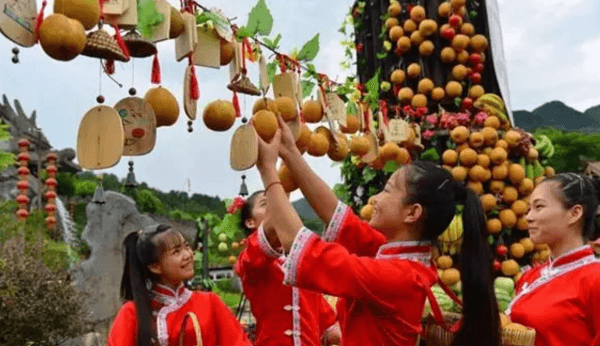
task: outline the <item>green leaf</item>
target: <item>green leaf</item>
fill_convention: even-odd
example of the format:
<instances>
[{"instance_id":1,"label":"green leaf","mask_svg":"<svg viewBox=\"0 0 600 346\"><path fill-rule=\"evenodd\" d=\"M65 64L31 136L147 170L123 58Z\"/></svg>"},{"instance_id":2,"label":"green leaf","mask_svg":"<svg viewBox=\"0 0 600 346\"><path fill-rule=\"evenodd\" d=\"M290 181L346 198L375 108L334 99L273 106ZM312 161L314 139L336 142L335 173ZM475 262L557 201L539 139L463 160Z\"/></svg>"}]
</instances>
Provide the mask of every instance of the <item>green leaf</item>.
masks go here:
<instances>
[{"instance_id":1,"label":"green leaf","mask_svg":"<svg viewBox=\"0 0 600 346\"><path fill-rule=\"evenodd\" d=\"M383 51L378 53L377 53L376 57L379 59L383 59L387 58L388 54L388 52Z\"/></svg>"},{"instance_id":2,"label":"green leaf","mask_svg":"<svg viewBox=\"0 0 600 346\"><path fill-rule=\"evenodd\" d=\"M270 83L272 84L275 76L278 65L279 64L275 61L273 61L267 64L267 70L269 78Z\"/></svg>"},{"instance_id":3,"label":"green leaf","mask_svg":"<svg viewBox=\"0 0 600 346\"><path fill-rule=\"evenodd\" d=\"M430 148L421 154L421 160L428 161L432 161L437 163L439 161L440 157L435 148L431 147L433 148Z\"/></svg>"},{"instance_id":4,"label":"green leaf","mask_svg":"<svg viewBox=\"0 0 600 346\"><path fill-rule=\"evenodd\" d=\"M317 55L319 51L319 34L317 33L313 38L304 44L300 51L298 55L298 60L303 61L312 61Z\"/></svg>"},{"instance_id":5,"label":"green leaf","mask_svg":"<svg viewBox=\"0 0 600 346\"><path fill-rule=\"evenodd\" d=\"M156 6L155 2L152 0L140 0L137 5L138 19L138 29L144 38L151 38L153 35L157 27L163 23L165 19L165 15L158 12Z\"/></svg>"},{"instance_id":6,"label":"green leaf","mask_svg":"<svg viewBox=\"0 0 600 346\"><path fill-rule=\"evenodd\" d=\"M363 171L363 179L365 183L368 183L375 179L378 173L369 167L365 167L365 168Z\"/></svg>"},{"instance_id":7,"label":"green leaf","mask_svg":"<svg viewBox=\"0 0 600 346\"><path fill-rule=\"evenodd\" d=\"M302 88L302 92L303 98L310 96L313 90L316 85L317 84L313 82L308 80L302 80L301 84Z\"/></svg>"},{"instance_id":8,"label":"green leaf","mask_svg":"<svg viewBox=\"0 0 600 346\"><path fill-rule=\"evenodd\" d=\"M365 82L365 87L368 93L375 99L379 99L379 79L381 71L381 69L378 69L374 76L366 83Z\"/></svg>"},{"instance_id":9,"label":"green leaf","mask_svg":"<svg viewBox=\"0 0 600 346\"><path fill-rule=\"evenodd\" d=\"M273 50L277 50L279 47L279 43L282 37L281 33L280 35L279 33L274 40L273 40L266 38L264 40L265 46Z\"/></svg>"},{"instance_id":10,"label":"green leaf","mask_svg":"<svg viewBox=\"0 0 600 346\"><path fill-rule=\"evenodd\" d=\"M358 108L355 102L349 102L346 108L346 111L348 115L358 115Z\"/></svg>"},{"instance_id":11,"label":"green leaf","mask_svg":"<svg viewBox=\"0 0 600 346\"><path fill-rule=\"evenodd\" d=\"M383 172L387 174L389 174L393 173L398 169L398 165L396 161L388 161L385 165L383 169Z\"/></svg>"},{"instance_id":12,"label":"green leaf","mask_svg":"<svg viewBox=\"0 0 600 346\"><path fill-rule=\"evenodd\" d=\"M254 35L254 34L251 29L246 28L248 27L243 26L242 27L238 29L237 34L238 39L242 40L246 38L253 37Z\"/></svg>"},{"instance_id":13,"label":"green leaf","mask_svg":"<svg viewBox=\"0 0 600 346\"><path fill-rule=\"evenodd\" d=\"M269 35L271 32L273 24L273 18L264 0L259 0L255 6L251 10L249 14L248 21L246 27L252 34L251 36L258 34L265 36Z\"/></svg>"}]
</instances>

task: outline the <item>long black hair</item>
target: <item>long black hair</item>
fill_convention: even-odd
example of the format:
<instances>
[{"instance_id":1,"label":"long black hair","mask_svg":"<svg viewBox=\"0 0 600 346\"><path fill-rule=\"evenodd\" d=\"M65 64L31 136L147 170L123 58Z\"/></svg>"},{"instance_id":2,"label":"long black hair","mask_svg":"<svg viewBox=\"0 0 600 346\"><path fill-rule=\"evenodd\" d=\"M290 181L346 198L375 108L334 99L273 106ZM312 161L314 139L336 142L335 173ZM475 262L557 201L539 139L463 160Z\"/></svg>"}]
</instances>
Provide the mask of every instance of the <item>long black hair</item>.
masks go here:
<instances>
[{"instance_id":1,"label":"long black hair","mask_svg":"<svg viewBox=\"0 0 600 346\"><path fill-rule=\"evenodd\" d=\"M424 227L421 236L423 240L435 241L449 226L456 212L456 204L464 204L463 217L463 240L459 262L461 270L463 297L463 322L462 327L453 340L452 345L500 346L500 330L499 311L493 287L493 259L490 247L487 242L484 212L478 196L471 190L465 187L464 183L455 182L448 171L436 164L425 161L418 161L408 166L406 177L407 197L404 203L419 203L423 208Z\"/></svg>"},{"instance_id":2,"label":"long black hair","mask_svg":"<svg viewBox=\"0 0 600 346\"><path fill-rule=\"evenodd\" d=\"M264 190L260 190L251 194L246 200L244 204L241 209L240 227L244 230L244 235L249 236L254 230L247 227L246 222L247 220L253 217L252 212L255 205L257 199L261 193L264 193Z\"/></svg>"},{"instance_id":3,"label":"long black hair","mask_svg":"<svg viewBox=\"0 0 600 346\"><path fill-rule=\"evenodd\" d=\"M124 241L124 245L126 254L124 270L121 282L121 297L126 300L134 302L137 310L138 326L137 345L142 346L151 345L152 341L156 334L156 330L152 321L151 309L150 305L151 299L149 283L154 279L153 275L148 268L149 264L157 262L163 250L163 244L155 242L155 237L170 230L170 226L166 225L156 225L140 232L134 232L128 235Z\"/></svg>"},{"instance_id":4,"label":"long black hair","mask_svg":"<svg viewBox=\"0 0 600 346\"><path fill-rule=\"evenodd\" d=\"M582 230L582 237L586 240L593 240L599 236L598 232L598 228L596 220L600 196L600 181L597 179L592 179L580 174L570 173L562 173L544 180L543 183L556 181L559 185L558 194L565 210L577 205L581 205L583 209Z\"/></svg>"}]
</instances>

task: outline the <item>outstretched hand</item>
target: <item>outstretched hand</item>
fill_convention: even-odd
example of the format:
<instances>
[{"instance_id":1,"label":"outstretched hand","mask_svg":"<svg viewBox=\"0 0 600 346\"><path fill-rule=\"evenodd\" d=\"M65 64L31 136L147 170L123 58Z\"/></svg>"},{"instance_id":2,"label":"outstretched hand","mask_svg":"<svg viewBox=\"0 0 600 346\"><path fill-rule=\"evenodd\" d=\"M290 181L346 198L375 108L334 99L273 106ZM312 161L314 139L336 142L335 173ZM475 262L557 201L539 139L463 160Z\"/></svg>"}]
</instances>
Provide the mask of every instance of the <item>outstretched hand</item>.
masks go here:
<instances>
[{"instance_id":1,"label":"outstretched hand","mask_svg":"<svg viewBox=\"0 0 600 346\"><path fill-rule=\"evenodd\" d=\"M277 129L272 139L268 143L259 136L257 136L258 140L259 148L257 164L257 168L262 172L266 169L272 168L275 169L276 164L279 154L279 149L280 151L282 133L281 129Z\"/></svg>"},{"instance_id":2,"label":"outstretched hand","mask_svg":"<svg viewBox=\"0 0 600 346\"><path fill-rule=\"evenodd\" d=\"M279 114L278 119L279 130L280 128L282 133L281 136L281 144L279 150L280 156L284 157L288 154L297 149L296 146L296 142L293 134L290 128Z\"/></svg>"}]
</instances>

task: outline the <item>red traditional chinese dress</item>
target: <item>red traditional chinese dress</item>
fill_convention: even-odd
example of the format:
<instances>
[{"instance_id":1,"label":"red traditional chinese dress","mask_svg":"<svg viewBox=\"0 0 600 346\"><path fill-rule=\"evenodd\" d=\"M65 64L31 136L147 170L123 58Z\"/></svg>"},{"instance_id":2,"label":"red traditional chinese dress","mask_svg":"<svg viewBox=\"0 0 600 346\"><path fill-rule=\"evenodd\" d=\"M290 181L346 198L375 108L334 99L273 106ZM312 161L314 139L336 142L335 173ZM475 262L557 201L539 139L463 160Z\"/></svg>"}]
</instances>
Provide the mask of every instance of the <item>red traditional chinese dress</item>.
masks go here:
<instances>
[{"instance_id":1,"label":"red traditional chinese dress","mask_svg":"<svg viewBox=\"0 0 600 346\"><path fill-rule=\"evenodd\" d=\"M342 342L343 346L358 345L390 345L415 346L422 331L421 318L428 291L437 281L437 271L431 261L431 244L423 242L401 242L387 243L383 235L358 218L349 207L339 202L326 233L322 239L304 227L297 235L285 265L285 283L339 297L337 306L337 310L342 332Z\"/></svg>"},{"instance_id":2,"label":"red traditional chinese dress","mask_svg":"<svg viewBox=\"0 0 600 346\"><path fill-rule=\"evenodd\" d=\"M285 259L280 252L273 249L269 243L261 226L257 231L248 237L246 248L240 255L235 269L242 281L243 289L251 304L252 312L257 321L256 332L256 346L270 345L275 346L321 346L321 338L327 329L333 326L336 321L335 313L323 296L317 293L283 285L284 274L282 265Z\"/></svg>"},{"instance_id":3,"label":"red traditional chinese dress","mask_svg":"<svg viewBox=\"0 0 600 346\"><path fill-rule=\"evenodd\" d=\"M536 346L600 346L600 261L595 256L591 247L586 245L563 255L543 265L532 268L523 274L517 285L517 293L507 312L512 321L536 329Z\"/></svg>"},{"instance_id":4,"label":"red traditional chinese dress","mask_svg":"<svg viewBox=\"0 0 600 346\"><path fill-rule=\"evenodd\" d=\"M213 346L250 346L251 344L238 321L226 305L214 293L193 292L182 286L175 292L171 288L158 284L154 284L151 306L156 325L158 341L157 345L164 346L179 346L179 338L181 330L185 327L183 345L188 346L194 345ZM113 323L108 339L108 346L137 346L137 314L134 302L130 301L123 305ZM186 324L182 326L183 320L188 312L196 313L201 328L202 342L197 343L195 330L192 321L188 318Z\"/></svg>"}]
</instances>

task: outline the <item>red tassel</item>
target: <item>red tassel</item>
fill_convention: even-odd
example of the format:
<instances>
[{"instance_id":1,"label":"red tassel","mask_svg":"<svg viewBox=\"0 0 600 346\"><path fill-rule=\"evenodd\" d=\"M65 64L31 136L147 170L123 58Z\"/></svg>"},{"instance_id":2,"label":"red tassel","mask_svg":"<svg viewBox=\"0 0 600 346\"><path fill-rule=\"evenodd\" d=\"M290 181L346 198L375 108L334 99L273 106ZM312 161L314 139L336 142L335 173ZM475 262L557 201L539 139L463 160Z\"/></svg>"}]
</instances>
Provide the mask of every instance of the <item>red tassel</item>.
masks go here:
<instances>
[{"instance_id":1,"label":"red tassel","mask_svg":"<svg viewBox=\"0 0 600 346\"><path fill-rule=\"evenodd\" d=\"M126 45L121 36L120 31L118 25L114 24L112 25L116 32L114 37L124 54L127 59L128 61L130 57L130 55L129 51Z\"/></svg>"},{"instance_id":2,"label":"red tassel","mask_svg":"<svg viewBox=\"0 0 600 346\"><path fill-rule=\"evenodd\" d=\"M192 66L191 70L190 87L190 95L192 99L197 100L200 98L200 93L198 81L195 73L195 69L193 65Z\"/></svg>"},{"instance_id":3,"label":"red tassel","mask_svg":"<svg viewBox=\"0 0 600 346\"><path fill-rule=\"evenodd\" d=\"M302 124L306 123L305 122L304 116L302 111L300 109L300 119Z\"/></svg>"},{"instance_id":4,"label":"red tassel","mask_svg":"<svg viewBox=\"0 0 600 346\"><path fill-rule=\"evenodd\" d=\"M115 67L114 60L110 59L105 61L105 70L108 75L110 75L114 74L115 70Z\"/></svg>"},{"instance_id":5,"label":"red tassel","mask_svg":"<svg viewBox=\"0 0 600 346\"><path fill-rule=\"evenodd\" d=\"M241 112L238 98L237 93L236 91L233 91L233 95L232 102L234 106L236 113L236 117L241 117Z\"/></svg>"},{"instance_id":6,"label":"red tassel","mask_svg":"<svg viewBox=\"0 0 600 346\"><path fill-rule=\"evenodd\" d=\"M160 66L158 58L158 54L157 52L154 56L152 67L151 78L151 83L154 84L160 84L161 82L161 73Z\"/></svg>"},{"instance_id":7,"label":"red tassel","mask_svg":"<svg viewBox=\"0 0 600 346\"><path fill-rule=\"evenodd\" d=\"M46 0L45 0L42 2L42 6L38 15L36 18L36 23L34 32L35 34L35 39L37 43L39 39L39 30L43 21L44 17L44 10L47 4Z\"/></svg>"}]
</instances>

